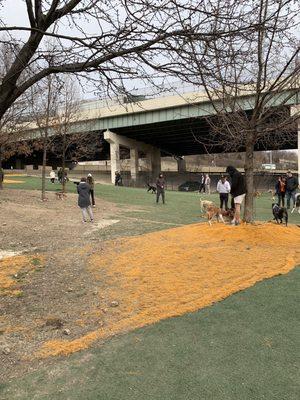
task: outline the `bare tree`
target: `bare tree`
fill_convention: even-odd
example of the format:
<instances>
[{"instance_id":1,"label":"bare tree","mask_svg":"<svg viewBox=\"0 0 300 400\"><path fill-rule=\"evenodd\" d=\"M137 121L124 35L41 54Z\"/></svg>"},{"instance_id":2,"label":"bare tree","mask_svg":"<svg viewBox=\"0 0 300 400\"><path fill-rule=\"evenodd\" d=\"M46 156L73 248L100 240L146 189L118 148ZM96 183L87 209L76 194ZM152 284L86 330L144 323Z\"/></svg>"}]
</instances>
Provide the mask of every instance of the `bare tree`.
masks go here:
<instances>
[{"instance_id":1,"label":"bare tree","mask_svg":"<svg viewBox=\"0 0 300 400\"><path fill-rule=\"evenodd\" d=\"M126 91L127 81L133 82L138 79L149 80L153 75L152 65L158 66L168 64L169 53L187 46L190 40L197 41L199 47L202 42L204 50L206 43L221 37L226 37L247 29L249 25L247 16L252 11L240 5L238 14L232 11L237 9L233 0L176 0L170 1L124 0L35 0L15 1L19 12L24 13L24 25L10 25L2 18L0 28L3 33L1 41L6 43L11 42L14 37L18 37L19 45L14 47L15 56L0 85L0 120L6 111L23 93L40 80L52 74L76 74L80 77L89 75L89 80L95 82L99 91L108 93L111 89L119 92ZM52 52L56 61L50 67L45 61L50 54L44 44L45 37L51 37L55 48ZM1 6L8 7L11 2L8 0L1 0ZM161 82L163 77L156 73L155 79ZM219 24L213 23L217 17Z\"/></svg>"},{"instance_id":2,"label":"bare tree","mask_svg":"<svg viewBox=\"0 0 300 400\"><path fill-rule=\"evenodd\" d=\"M214 116L207 118L211 129L211 135L204 137L194 132L195 139L201 143L208 152L218 149L224 151L245 151L245 172L247 191L244 218L247 222L253 221L253 194L254 150L277 148L295 143L295 121L300 115L290 116L289 104L295 104L299 93L300 83L299 79L300 65L297 61L299 56L299 39L298 35L300 24L300 3L289 0L272 0L236 1L237 13L240 7L249 7L252 13L248 15L250 28L237 35L218 38L207 43L205 51L190 37L185 47L177 51L176 68L172 65L165 65L164 70L174 74L189 82L200 86L206 93L208 99L213 106ZM217 15L214 23L216 31L224 24ZM253 25L256 20L257 26Z\"/></svg>"},{"instance_id":3,"label":"bare tree","mask_svg":"<svg viewBox=\"0 0 300 400\"><path fill-rule=\"evenodd\" d=\"M31 152L31 148L28 142L24 140L24 129L26 129L26 125L23 121L23 117L27 107L27 103L22 95L10 108L8 108L0 120L0 170L2 167L2 163L14 155L19 154L25 154L27 155ZM11 45L4 43L0 43L0 79L3 79L10 65L13 54ZM0 189L3 189L2 182L0 179ZM22 125L22 129L20 129L21 123Z\"/></svg>"},{"instance_id":4,"label":"bare tree","mask_svg":"<svg viewBox=\"0 0 300 400\"><path fill-rule=\"evenodd\" d=\"M66 180L64 179L66 170L66 162L76 162L80 160L94 156L97 152L101 152L103 148L103 143L100 139L99 135L92 132L79 132L74 131L74 124L78 120L81 103L78 90L78 87L74 81L75 80L68 78L60 89L59 96L59 105L52 128L53 130L53 134L50 148L52 153L56 155L60 159L62 172L62 190L64 194L66 190Z\"/></svg>"},{"instance_id":5,"label":"bare tree","mask_svg":"<svg viewBox=\"0 0 300 400\"><path fill-rule=\"evenodd\" d=\"M30 91L30 96L27 96L30 104L28 116L36 125L38 128L38 138L34 140L35 149L42 149L43 153L42 162L42 174L41 197L42 201L46 200L46 174L47 156L48 150L54 137L50 135L52 124L56 122L59 97L59 93L61 88L61 84L55 76L50 75L45 78L33 86Z\"/></svg>"}]
</instances>

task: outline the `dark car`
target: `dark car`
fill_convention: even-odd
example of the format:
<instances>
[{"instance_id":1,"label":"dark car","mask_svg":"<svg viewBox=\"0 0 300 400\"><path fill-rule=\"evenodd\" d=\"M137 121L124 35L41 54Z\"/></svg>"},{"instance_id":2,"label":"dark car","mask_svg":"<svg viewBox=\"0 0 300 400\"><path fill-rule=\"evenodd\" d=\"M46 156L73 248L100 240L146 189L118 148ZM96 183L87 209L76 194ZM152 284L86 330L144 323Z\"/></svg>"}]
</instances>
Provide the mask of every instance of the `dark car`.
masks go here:
<instances>
[{"instance_id":1,"label":"dark car","mask_svg":"<svg viewBox=\"0 0 300 400\"><path fill-rule=\"evenodd\" d=\"M196 181L188 181L178 186L178 190L181 191L185 191L190 192L199 191L200 187L200 182Z\"/></svg>"}]
</instances>

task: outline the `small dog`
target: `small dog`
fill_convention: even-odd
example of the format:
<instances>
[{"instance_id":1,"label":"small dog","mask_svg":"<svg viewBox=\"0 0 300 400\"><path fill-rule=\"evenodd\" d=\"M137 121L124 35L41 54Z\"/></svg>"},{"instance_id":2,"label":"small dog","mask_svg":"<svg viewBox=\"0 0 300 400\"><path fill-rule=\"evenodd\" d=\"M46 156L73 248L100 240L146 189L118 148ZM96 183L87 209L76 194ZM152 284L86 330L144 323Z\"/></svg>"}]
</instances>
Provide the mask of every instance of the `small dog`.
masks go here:
<instances>
[{"instance_id":1,"label":"small dog","mask_svg":"<svg viewBox=\"0 0 300 400\"><path fill-rule=\"evenodd\" d=\"M292 210L291 211L292 214L296 209L300 215L300 193L297 193L295 196L295 202Z\"/></svg>"},{"instance_id":2,"label":"small dog","mask_svg":"<svg viewBox=\"0 0 300 400\"><path fill-rule=\"evenodd\" d=\"M151 183L147 183L148 188L147 192L152 192L150 193L155 194L157 189L156 188L155 186L150 184Z\"/></svg>"},{"instance_id":3,"label":"small dog","mask_svg":"<svg viewBox=\"0 0 300 400\"><path fill-rule=\"evenodd\" d=\"M206 214L210 227L212 224L212 222L211 222L214 217L216 217L218 223L219 221L219 220L225 224L222 213L223 210L222 210L213 204L212 205L208 205L206 208Z\"/></svg>"},{"instance_id":4,"label":"small dog","mask_svg":"<svg viewBox=\"0 0 300 400\"><path fill-rule=\"evenodd\" d=\"M208 200L202 200L200 197L200 211L203 212L207 210L207 207L211 206L215 206L213 202Z\"/></svg>"},{"instance_id":5,"label":"small dog","mask_svg":"<svg viewBox=\"0 0 300 400\"><path fill-rule=\"evenodd\" d=\"M274 218L272 219L276 220L277 224L279 224L279 220L282 225L283 218L285 220L285 224L287 227L288 221L288 213L286 208L282 207L280 207L277 203L273 203L272 206L272 210Z\"/></svg>"},{"instance_id":6,"label":"small dog","mask_svg":"<svg viewBox=\"0 0 300 400\"><path fill-rule=\"evenodd\" d=\"M64 200L66 198L66 194L62 192L56 192L55 195L56 195L56 199L59 200Z\"/></svg>"}]
</instances>

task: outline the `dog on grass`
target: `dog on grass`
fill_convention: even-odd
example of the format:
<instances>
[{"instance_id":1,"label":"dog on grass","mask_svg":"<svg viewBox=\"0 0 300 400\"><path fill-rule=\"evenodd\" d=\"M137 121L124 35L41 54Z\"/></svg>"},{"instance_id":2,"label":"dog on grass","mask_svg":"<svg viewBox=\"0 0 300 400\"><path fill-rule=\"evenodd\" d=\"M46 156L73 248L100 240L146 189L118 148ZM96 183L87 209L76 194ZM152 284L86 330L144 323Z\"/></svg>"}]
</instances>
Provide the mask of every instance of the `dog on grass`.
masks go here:
<instances>
[{"instance_id":1,"label":"dog on grass","mask_svg":"<svg viewBox=\"0 0 300 400\"><path fill-rule=\"evenodd\" d=\"M207 209L207 207L214 206L216 205L211 201L207 200L202 200L200 197L200 210L201 212L205 212Z\"/></svg>"},{"instance_id":2,"label":"dog on grass","mask_svg":"<svg viewBox=\"0 0 300 400\"><path fill-rule=\"evenodd\" d=\"M274 218L272 219L276 220L277 224L281 223L282 225L283 219L285 222L286 227L288 223L288 213L286 208L282 207L280 207L277 203L273 203L272 206L272 211Z\"/></svg>"},{"instance_id":3,"label":"dog on grass","mask_svg":"<svg viewBox=\"0 0 300 400\"><path fill-rule=\"evenodd\" d=\"M147 192L152 192L150 193L155 194L157 189L156 188L155 186L150 184L151 183L147 183L148 188Z\"/></svg>"},{"instance_id":4,"label":"dog on grass","mask_svg":"<svg viewBox=\"0 0 300 400\"><path fill-rule=\"evenodd\" d=\"M291 211L292 214L296 209L300 215L300 193L297 193L295 196L295 202L292 210Z\"/></svg>"}]
</instances>

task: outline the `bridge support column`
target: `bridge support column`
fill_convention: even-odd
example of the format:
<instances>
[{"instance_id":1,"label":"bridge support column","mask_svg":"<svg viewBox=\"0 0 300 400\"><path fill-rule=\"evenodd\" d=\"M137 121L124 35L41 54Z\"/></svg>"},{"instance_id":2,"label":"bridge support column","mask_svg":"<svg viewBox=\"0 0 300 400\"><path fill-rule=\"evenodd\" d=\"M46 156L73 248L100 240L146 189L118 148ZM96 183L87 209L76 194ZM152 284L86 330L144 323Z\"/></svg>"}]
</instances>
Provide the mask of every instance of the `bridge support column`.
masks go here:
<instances>
[{"instance_id":1,"label":"bridge support column","mask_svg":"<svg viewBox=\"0 0 300 400\"><path fill-rule=\"evenodd\" d=\"M296 105L292 107L291 108L290 112L292 116L297 117L297 145L298 163L298 184L300 188L300 105Z\"/></svg>"},{"instance_id":2,"label":"bridge support column","mask_svg":"<svg viewBox=\"0 0 300 400\"><path fill-rule=\"evenodd\" d=\"M158 176L161 171L161 156L160 149L156 148L151 146L149 150L146 154L150 168L150 176L152 181L154 181Z\"/></svg>"},{"instance_id":3,"label":"bridge support column","mask_svg":"<svg viewBox=\"0 0 300 400\"><path fill-rule=\"evenodd\" d=\"M177 160L177 164L178 172L186 172L186 162L184 158L178 158Z\"/></svg>"},{"instance_id":4,"label":"bridge support column","mask_svg":"<svg viewBox=\"0 0 300 400\"><path fill-rule=\"evenodd\" d=\"M114 184L115 176L115 171L120 170L119 147L122 146L130 149L130 161L131 179L136 180L138 176L138 152L140 151L146 154L148 159L150 159L151 176L156 176L159 174L161 167L161 160L160 149L150 145L119 135L108 130L104 132L104 139L110 143L111 165L111 180Z\"/></svg>"},{"instance_id":5,"label":"bridge support column","mask_svg":"<svg viewBox=\"0 0 300 400\"><path fill-rule=\"evenodd\" d=\"M130 151L130 163L131 179L135 181L137 179L139 170L138 157L138 149L136 148L131 148Z\"/></svg>"}]
</instances>

